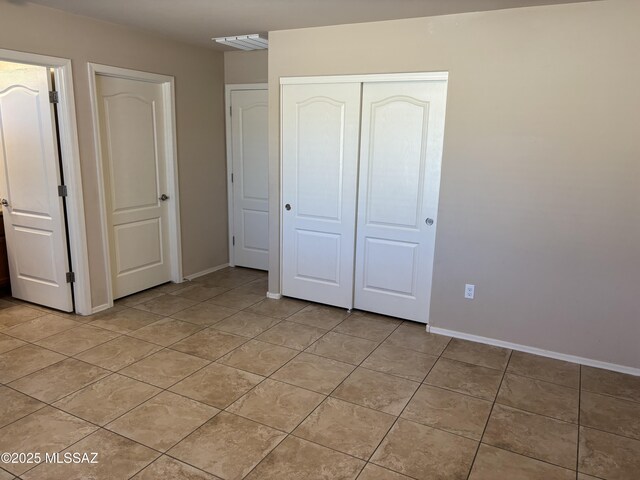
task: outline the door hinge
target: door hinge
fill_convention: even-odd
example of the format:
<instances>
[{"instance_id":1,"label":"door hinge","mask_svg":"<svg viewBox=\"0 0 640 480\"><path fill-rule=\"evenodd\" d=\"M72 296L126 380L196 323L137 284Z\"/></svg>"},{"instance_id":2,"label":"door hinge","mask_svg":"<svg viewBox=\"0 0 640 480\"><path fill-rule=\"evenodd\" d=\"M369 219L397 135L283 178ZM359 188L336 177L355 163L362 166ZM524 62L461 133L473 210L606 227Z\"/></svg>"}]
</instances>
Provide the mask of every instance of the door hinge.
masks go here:
<instances>
[{"instance_id":1,"label":"door hinge","mask_svg":"<svg viewBox=\"0 0 640 480\"><path fill-rule=\"evenodd\" d=\"M235 246L235 236L233 236L232 239L232 245Z\"/></svg>"},{"instance_id":2,"label":"door hinge","mask_svg":"<svg viewBox=\"0 0 640 480\"><path fill-rule=\"evenodd\" d=\"M61 197L67 197L68 193L67 186L65 185L59 185L58 188L58 195Z\"/></svg>"},{"instance_id":3,"label":"door hinge","mask_svg":"<svg viewBox=\"0 0 640 480\"><path fill-rule=\"evenodd\" d=\"M73 272L67 272L66 275L66 282L69 283L74 283L75 281L75 273Z\"/></svg>"},{"instance_id":4,"label":"door hinge","mask_svg":"<svg viewBox=\"0 0 640 480\"><path fill-rule=\"evenodd\" d=\"M231 181L233 184L234 180L234 175L235 174L231 173Z\"/></svg>"},{"instance_id":5,"label":"door hinge","mask_svg":"<svg viewBox=\"0 0 640 480\"><path fill-rule=\"evenodd\" d=\"M54 90L49 92L49 97L50 103L56 104L59 103L59 96L58 92Z\"/></svg>"},{"instance_id":6,"label":"door hinge","mask_svg":"<svg viewBox=\"0 0 640 480\"><path fill-rule=\"evenodd\" d=\"M230 115L231 117L232 115L232 106L229 107Z\"/></svg>"}]
</instances>

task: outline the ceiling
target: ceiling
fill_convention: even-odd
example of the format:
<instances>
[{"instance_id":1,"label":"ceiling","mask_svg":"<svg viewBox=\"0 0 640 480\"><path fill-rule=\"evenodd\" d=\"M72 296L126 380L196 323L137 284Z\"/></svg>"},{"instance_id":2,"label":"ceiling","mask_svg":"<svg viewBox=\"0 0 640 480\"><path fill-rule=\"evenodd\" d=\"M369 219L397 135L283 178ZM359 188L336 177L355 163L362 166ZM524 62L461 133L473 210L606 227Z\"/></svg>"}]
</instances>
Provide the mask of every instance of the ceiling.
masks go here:
<instances>
[{"instance_id":1,"label":"ceiling","mask_svg":"<svg viewBox=\"0 0 640 480\"><path fill-rule=\"evenodd\" d=\"M231 50L231 48L215 45L210 38L215 37L256 33L263 33L274 30L365 22L529 6L568 3L589 0L10 0L13 4L36 3L74 13L145 30L183 41L222 50Z\"/></svg>"}]
</instances>

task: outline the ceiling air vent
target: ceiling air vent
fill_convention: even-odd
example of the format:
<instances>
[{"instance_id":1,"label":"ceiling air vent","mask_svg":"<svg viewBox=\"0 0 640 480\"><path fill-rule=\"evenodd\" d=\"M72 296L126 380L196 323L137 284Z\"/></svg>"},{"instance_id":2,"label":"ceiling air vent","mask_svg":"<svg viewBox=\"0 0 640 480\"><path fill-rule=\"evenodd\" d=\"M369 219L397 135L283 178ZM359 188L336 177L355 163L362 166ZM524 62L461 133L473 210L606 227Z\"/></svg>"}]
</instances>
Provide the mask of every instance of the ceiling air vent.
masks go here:
<instances>
[{"instance_id":1,"label":"ceiling air vent","mask_svg":"<svg viewBox=\"0 0 640 480\"><path fill-rule=\"evenodd\" d=\"M250 34L248 35L244 35L224 37L214 38L215 42L243 50L253 50L268 49L268 41L266 38L262 38L259 34Z\"/></svg>"}]
</instances>

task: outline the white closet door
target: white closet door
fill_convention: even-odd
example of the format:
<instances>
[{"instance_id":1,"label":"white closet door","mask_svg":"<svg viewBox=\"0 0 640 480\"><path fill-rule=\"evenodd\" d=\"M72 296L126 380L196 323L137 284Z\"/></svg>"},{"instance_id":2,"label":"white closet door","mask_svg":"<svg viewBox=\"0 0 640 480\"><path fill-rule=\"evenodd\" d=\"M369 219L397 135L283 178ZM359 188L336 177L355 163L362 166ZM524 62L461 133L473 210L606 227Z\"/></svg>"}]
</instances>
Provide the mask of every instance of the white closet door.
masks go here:
<instances>
[{"instance_id":1,"label":"white closet door","mask_svg":"<svg viewBox=\"0 0 640 480\"><path fill-rule=\"evenodd\" d=\"M12 295L17 298L69 312L73 310L71 287L66 280L66 274L69 270L63 202L57 191L61 179L53 110L49 100L50 74L46 67L26 65L18 69L4 72L0 75L0 193L3 200L3 218L5 227L10 271Z\"/></svg>"},{"instance_id":2,"label":"white closet door","mask_svg":"<svg viewBox=\"0 0 640 480\"><path fill-rule=\"evenodd\" d=\"M357 175L361 83L313 85L284 85L282 91L282 222L283 228L282 259L282 294L345 308L352 308Z\"/></svg>"},{"instance_id":3,"label":"white closet door","mask_svg":"<svg viewBox=\"0 0 640 480\"><path fill-rule=\"evenodd\" d=\"M160 84L128 79L97 75L96 80L103 166L112 277L114 298L119 298L167 282L171 279L167 203L175 200L165 195L167 190L165 141L164 134L164 100Z\"/></svg>"},{"instance_id":4,"label":"white closet door","mask_svg":"<svg viewBox=\"0 0 640 480\"><path fill-rule=\"evenodd\" d=\"M268 110L267 89L261 90L240 90L231 92L231 127L233 170L234 247L234 265L263 270L268 270Z\"/></svg>"},{"instance_id":5,"label":"white closet door","mask_svg":"<svg viewBox=\"0 0 640 480\"><path fill-rule=\"evenodd\" d=\"M429 311L444 129L446 90L446 81L396 82L363 84L363 98L355 279L355 308L427 323Z\"/></svg>"}]
</instances>

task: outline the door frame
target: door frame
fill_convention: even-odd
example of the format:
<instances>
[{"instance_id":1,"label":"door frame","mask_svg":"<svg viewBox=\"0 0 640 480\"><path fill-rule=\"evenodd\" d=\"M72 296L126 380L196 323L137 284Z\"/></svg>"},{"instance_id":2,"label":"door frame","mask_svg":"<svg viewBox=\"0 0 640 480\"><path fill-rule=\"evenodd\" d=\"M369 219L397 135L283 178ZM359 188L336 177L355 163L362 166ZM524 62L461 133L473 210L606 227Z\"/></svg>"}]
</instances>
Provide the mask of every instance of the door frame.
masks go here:
<instances>
[{"instance_id":1,"label":"door frame","mask_svg":"<svg viewBox=\"0 0 640 480\"><path fill-rule=\"evenodd\" d=\"M225 84L225 118L226 152L227 184L228 214L228 244L229 266L235 267L235 263L233 239L235 231L233 190L234 186L232 181L233 163L233 152L231 110L232 105L231 100L232 92L236 91L259 90L264 90L268 92L268 83L254 83L252 84Z\"/></svg>"},{"instance_id":2,"label":"door frame","mask_svg":"<svg viewBox=\"0 0 640 480\"><path fill-rule=\"evenodd\" d=\"M66 198L66 222L68 230L68 239L71 265L75 274L75 280L72 284L75 312L80 315L88 315L92 313L90 281L82 180L77 127L71 60L62 58L10 50L0 49L0 60L4 61L27 64L52 68L54 72L55 86L59 94L58 113L59 139L61 154L61 163L65 181L68 188L68 194Z\"/></svg>"},{"instance_id":3,"label":"door frame","mask_svg":"<svg viewBox=\"0 0 640 480\"><path fill-rule=\"evenodd\" d=\"M376 73L368 74L305 76L288 76L279 78L279 121L279 189L278 193L279 249L278 275L280 292L268 292L266 297L276 299L281 298L283 279L283 238L284 234L283 225L283 135L283 85L290 85L344 83L363 83L396 82L439 81L449 81L449 71L435 71L433 72ZM437 195L440 200L440 181L437 186ZM427 312L427 325L429 324L430 312ZM433 287L433 280L431 286Z\"/></svg>"},{"instance_id":4,"label":"door frame","mask_svg":"<svg viewBox=\"0 0 640 480\"><path fill-rule=\"evenodd\" d=\"M174 200L168 207L169 258L171 275L171 282L180 283L184 281L183 277L180 220L179 192L177 156L177 140L175 114L175 77L129 69L88 62L89 87L98 185L100 220L102 230L103 254L107 289L107 304L94 308L94 312L109 308L114 305L111 265L111 256L108 227L106 198L105 194L103 161L101 147L96 80L97 75L154 83L162 87L163 100L165 105L164 113L165 137L167 193Z\"/></svg>"}]
</instances>

